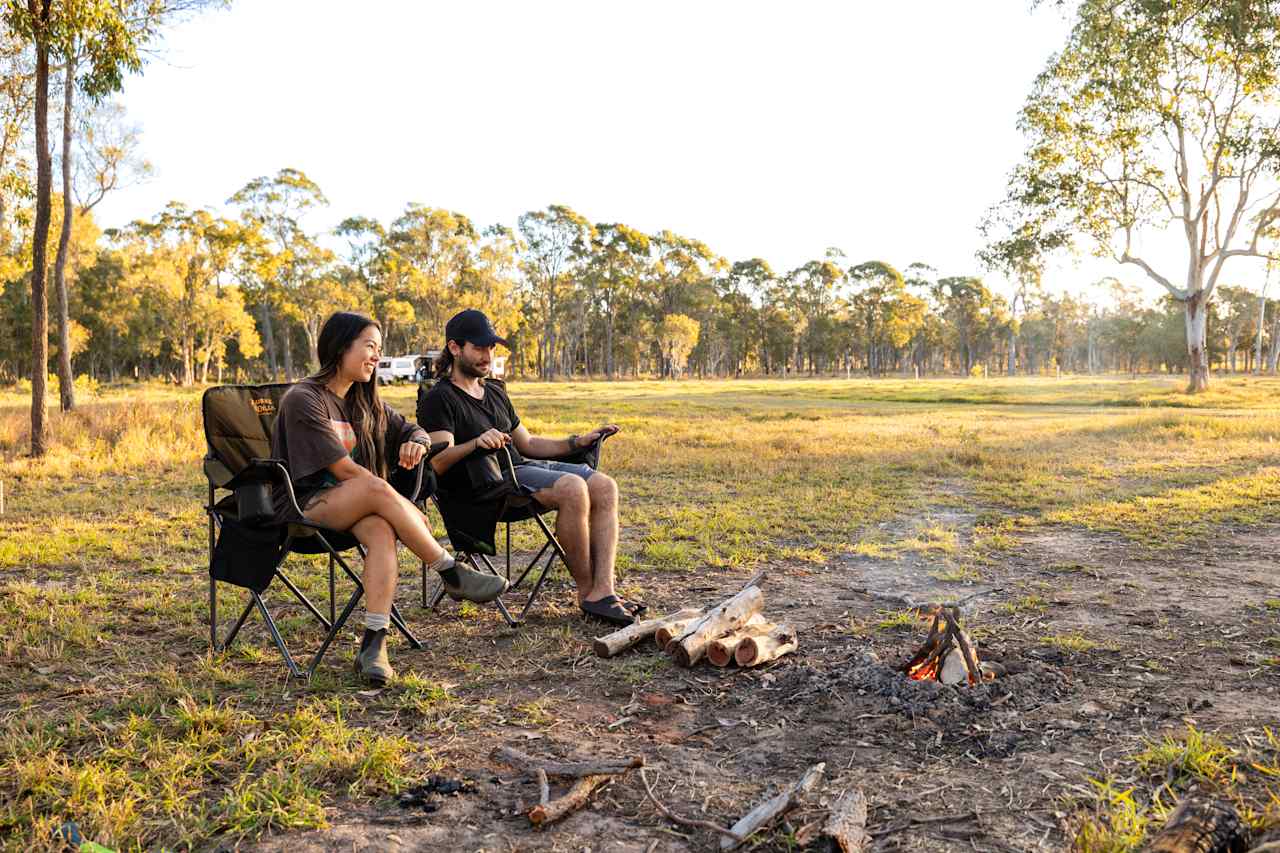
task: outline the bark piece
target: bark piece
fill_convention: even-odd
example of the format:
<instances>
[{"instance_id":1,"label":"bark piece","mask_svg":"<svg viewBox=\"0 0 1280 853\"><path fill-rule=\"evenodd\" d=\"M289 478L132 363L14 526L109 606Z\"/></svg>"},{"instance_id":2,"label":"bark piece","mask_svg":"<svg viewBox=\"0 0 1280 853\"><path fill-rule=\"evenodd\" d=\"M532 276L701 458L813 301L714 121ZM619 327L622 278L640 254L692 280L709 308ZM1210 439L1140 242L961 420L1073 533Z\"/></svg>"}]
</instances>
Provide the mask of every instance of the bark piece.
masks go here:
<instances>
[{"instance_id":1,"label":"bark piece","mask_svg":"<svg viewBox=\"0 0 1280 853\"><path fill-rule=\"evenodd\" d=\"M1247 849L1247 830L1233 806L1223 802L1188 796L1178 805L1162 829L1151 838L1143 849L1144 853L1244 853Z\"/></svg>"},{"instance_id":2,"label":"bark piece","mask_svg":"<svg viewBox=\"0 0 1280 853\"><path fill-rule=\"evenodd\" d=\"M752 616L744 626L735 631L713 641L707 648L706 655L709 662L718 667L724 667L734 662L734 655L741 642L749 636L758 636L766 634L776 626L766 620L763 616L757 614Z\"/></svg>"},{"instance_id":3,"label":"bark piece","mask_svg":"<svg viewBox=\"0 0 1280 853\"><path fill-rule=\"evenodd\" d=\"M644 766L644 756L637 756L627 759L580 762L556 762L539 759L508 746L500 746L494 750L493 755L496 759L530 774L535 774L540 769L550 776L571 777L584 777L594 775L607 775L623 773L631 769Z\"/></svg>"},{"instance_id":4,"label":"bark piece","mask_svg":"<svg viewBox=\"0 0 1280 853\"><path fill-rule=\"evenodd\" d=\"M593 648L598 657L610 658L632 647L646 638L654 635L661 628L672 623L695 618L701 614L701 610L696 608L685 608L666 616L638 622L607 635L595 638Z\"/></svg>"},{"instance_id":5,"label":"bark piece","mask_svg":"<svg viewBox=\"0 0 1280 853\"><path fill-rule=\"evenodd\" d=\"M531 824L536 827L559 820L586 804L592 792L611 779L611 775L589 775L579 779L565 795L533 807L528 814Z\"/></svg>"},{"instance_id":6,"label":"bark piece","mask_svg":"<svg viewBox=\"0 0 1280 853\"><path fill-rule=\"evenodd\" d=\"M703 657L709 644L714 640L745 625L751 616L759 613L763 603L763 595L758 586L748 586L737 594L723 602L687 628L684 634L672 640L667 650L678 664L685 667L691 667Z\"/></svg>"},{"instance_id":7,"label":"bark piece","mask_svg":"<svg viewBox=\"0 0 1280 853\"><path fill-rule=\"evenodd\" d=\"M754 833L774 820L793 807L797 797L811 790L821 778L825 769L825 763L819 763L809 768L799 780L793 783L780 793L759 804L729 829L739 840L723 836L719 847L723 851L729 851L737 848Z\"/></svg>"},{"instance_id":8,"label":"bark piece","mask_svg":"<svg viewBox=\"0 0 1280 853\"><path fill-rule=\"evenodd\" d=\"M862 853L872 841L865 828L868 816L868 800L860 789L855 788L849 790L832 806L829 817L822 830L822 837L828 840L829 848L842 853Z\"/></svg>"},{"instance_id":9,"label":"bark piece","mask_svg":"<svg viewBox=\"0 0 1280 853\"><path fill-rule=\"evenodd\" d=\"M774 627L769 633L761 636L747 636L736 649L735 658L739 666L747 667L756 666L778 658L795 650L798 646L798 639L795 629L787 624Z\"/></svg>"}]
</instances>

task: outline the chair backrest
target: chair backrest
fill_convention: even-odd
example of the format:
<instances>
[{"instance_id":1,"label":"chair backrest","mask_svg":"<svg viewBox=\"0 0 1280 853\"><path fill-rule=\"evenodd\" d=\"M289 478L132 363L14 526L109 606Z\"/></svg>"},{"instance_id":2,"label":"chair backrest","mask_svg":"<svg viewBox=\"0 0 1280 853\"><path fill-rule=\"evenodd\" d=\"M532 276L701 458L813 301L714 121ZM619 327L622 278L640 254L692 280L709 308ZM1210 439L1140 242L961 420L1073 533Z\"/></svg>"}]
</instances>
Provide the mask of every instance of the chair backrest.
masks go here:
<instances>
[{"instance_id":1,"label":"chair backrest","mask_svg":"<svg viewBox=\"0 0 1280 853\"><path fill-rule=\"evenodd\" d=\"M282 397L292 387L292 383L275 383L263 385L217 386L206 390L202 399L202 416L208 450L203 467L213 486L224 486L244 470L253 458L270 458L272 431Z\"/></svg>"}]
</instances>

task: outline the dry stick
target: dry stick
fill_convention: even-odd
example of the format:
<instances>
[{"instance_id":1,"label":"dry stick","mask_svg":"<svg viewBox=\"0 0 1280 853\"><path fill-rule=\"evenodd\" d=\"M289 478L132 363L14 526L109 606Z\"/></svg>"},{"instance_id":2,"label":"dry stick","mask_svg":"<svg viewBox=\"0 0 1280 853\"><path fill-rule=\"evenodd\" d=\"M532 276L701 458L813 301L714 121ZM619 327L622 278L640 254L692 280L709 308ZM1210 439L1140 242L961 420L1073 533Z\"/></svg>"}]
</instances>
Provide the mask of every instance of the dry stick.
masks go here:
<instances>
[{"instance_id":1,"label":"dry stick","mask_svg":"<svg viewBox=\"0 0 1280 853\"><path fill-rule=\"evenodd\" d=\"M735 849L755 832L792 808L798 795L808 792L821 778L825 769L825 763L818 763L808 769L799 780L780 793L758 805L731 827L733 835L738 836L738 840L722 839L720 846L721 851L729 851Z\"/></svg>"},{"instance_id":2,"label":"dry stick","mask_svg":"<svg viewBox=\"0 0 1280 853\"><path fill-rule=\"evenodd\" d=\"M654 794L643 768L641 768L640 773L647 797L661 814L675 823L693 828L705 829L733 839L740 843L746 839L731 830L722 827L710 821L684 818L672 812L659 801Z\"/></svg>"},{"instance_id":3,"label":"dry stick","mask_svg":"<svg viewBox=\"0 0 1280 853\"><path fill-rule=\"evenodd\" d=\"M679 665L687 668L697 663L705 653L707 646L715 639L744 625L753 614L759 613L763 603L763 595L757 586L750 586L723 602L689 627L684 635L672 641L667 650Z\"/></svg>"},{"instance_id":4,"label":"dry stick","mask_svg":"<svg viewBox=\"0 0 1280 853\"><path fill-rule=\"evenodd\" d=\"M766 634L777 626L767 621L762 615L754 614L743 627L713 641L707 648L706 655L709 662L718 667L725 667L734 661L734 656L737 649L744 640L750 636L760 636Z\"/></svg>"},{"instance_id":5,"label":"dry stick","mask_svg":"<svg viewBox=\"0 0 1280 853\"><path fill-rule=\"evenodd\" d=\"M597 656L604 658L610 658L632 647L644 639L654 635L657 631L670 623L697 617L702 611L696 608L685 608L666 616L635 623L605 636L595 638L593 648Z\"/></svg>"},{"instance_id":6,"label":"dry stick","mask_svg":"<svg viewBox=\"0 0 1280 853\"><path fill-rule=\"evenodd\" d=\"M503 762L530 774L535 774L540 769L544 770L548 776L577 777L618 774L644 765L644 757L639 756L611 761L559 763L541 760L508 746L499 746L493 752L493 756Z\"/></svg>"},{"instance_id":7,"label":"dry stick","mask_svg":"<svg viewBox=\"0 0 1280 853\"><path fill-rule=\"evenodd\" d=\"M766 636L746 636L735 651L735 659L739 666L748 667L755 666L778 658L795 650L799 646L795 629L788 625L775 626Z\"/></svg>"},{"instance_id":8,"label":"dry stick","mask_svg":"<svg viewBox=\"0 0 1280 853\"><path fill-rule=\"evenodd\" d=\"M843 795L831 809L829 817L822 830L823 837L830 839L838 853L861 853L870 843L871 839L865 828L868 815L868 802L866 796L860 789L852 788Z\"/></svg>"},{"instance_id":9,"label":"dry stick","mask_svg":"<svg viewBox=\"0 0 1280 853\"><path fill-rule=\"evenodd\" d=\"M591 794L598 787L611 780L612 775L591 775L580 778L564 796L534 807L528 814L531 824L536 827L559 820L585 805Z\"/></svg>"},{"instance_id":10,"label":"dry stick","mask_svg":"<svg viewBox=\"0 0 1280 853\"><path fill-rule=\"evenodd\" d=\"M549 789L549 783L546 771L542 768L538 768L536 772L539 785L539 789L540 795L539 800L539 804L545 807L548 803L550 798Z\"/></svg>"}]
</instances>

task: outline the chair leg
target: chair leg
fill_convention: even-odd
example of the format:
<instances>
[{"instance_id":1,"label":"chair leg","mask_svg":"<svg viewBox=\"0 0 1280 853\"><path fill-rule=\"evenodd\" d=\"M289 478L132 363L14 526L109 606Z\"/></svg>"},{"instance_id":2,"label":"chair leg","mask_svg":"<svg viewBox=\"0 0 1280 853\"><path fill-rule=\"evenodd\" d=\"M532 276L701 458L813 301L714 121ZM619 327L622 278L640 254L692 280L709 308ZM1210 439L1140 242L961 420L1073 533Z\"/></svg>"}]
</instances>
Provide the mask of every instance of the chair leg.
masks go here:
<instances>
[{"instance_id":1,"label":"chair leg","mask_svg":"<svg viewBox=\"0 0 1280 853\"><path fill-rule=\"evenodd\" d=\"M247 603L240 616L226 637L224 641L220 644L215 643L214 647L216 651L222 651L229 647L236 637L239 631L244 624L249 614L252 610L254 606L254 601L252 597ZM254 597L258 594L253 593Z\"/></svg>"},{"instance_id":2,"label":"chair leg","mask_svg":"<svg viewBox=\"0 0 1280 853\"><path fill-rule=\"evenodd\" d=\"M528 613L533 606L545 582L554 561L557 555L553 553L548 556L544 566L536 581L532 590L521 612L520 617L521 622L525 621Z\"/></svg>"},{"instance_id":3,"label":"chair leg","mask_svg":"<svg viewBox=\"0 0 1280 853\"><path fill-rule=\"evenodd\" d=\"M415 637L406 624L397 606L393 602L390 615L390 620L395 627L399 630L411 647L417 650L425 649L425 645Z\"/></svg>"},{"instance_id":4,"label":"chair leg","mask_svg":"<svg viewBox=\"0 0 1280 853\"><path fill-rule=\"evenodd\" d=\"M332 554L329 555L329 605L330 615L329 622L331 625L336 617L336 583L334 559Z\"/></svg>"},{"instance_id":5,"label":"chair leg","mask_svg":"<svg viewBox=\"0 0 1280 853\"><path fill-rule=\"evenodd\" d=\"M272 617L258 593L251 590L252 601L250 605L256 605L263 618L272 638L291 673L295 677L302 677L302 673L298 668L282 639Z\"/></svg>"},{"instance_id":6,"label":"chair leg","mask_svg":"<svg viewBox=\"0 0 1280 853\"><path fill-rule=\"evenodd\" d=\"M357 580L357 587L348 601L338 619L334 622L320 648L312 660L306 673L306 678L310 680L330 645L345 624L364 593L363 587Z\"/></svg>"},{"instance_id":7,"label":"chair leg","mask_svg":"<svg viewBox=\"0 0 1280 853\"><path fill-rule=\"evenodd\" d=\"M285 574L282 570L277 569L276 574L289 591L306 607L323 626L327 629L331 626L332 622L330 619L326 619L320 612L291 580Z\"/></svg>"},{"instance_id":8,"label":"chair leg","mask_svg":"<svg viewBox=\"0 0 1280 853\"><path fill-rule=\"evenodd\" d=\"M530 573L537 565L550 546L549 541L542 546L535 556L529 563L517 579L508 589L513 590L518 589Z\"/></svg>"}]
</instances>

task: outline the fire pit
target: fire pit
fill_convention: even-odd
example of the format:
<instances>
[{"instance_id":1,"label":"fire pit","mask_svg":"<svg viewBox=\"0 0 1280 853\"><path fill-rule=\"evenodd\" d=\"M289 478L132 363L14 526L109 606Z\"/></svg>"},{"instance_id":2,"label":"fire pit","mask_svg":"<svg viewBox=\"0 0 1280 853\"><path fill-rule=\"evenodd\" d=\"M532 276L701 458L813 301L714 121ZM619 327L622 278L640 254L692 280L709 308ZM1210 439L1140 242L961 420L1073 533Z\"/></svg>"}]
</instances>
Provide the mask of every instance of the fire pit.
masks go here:
<instances>
[{"instance_id":1,"label":"fire pit","mask_svg":"<svg viewBox=\"0 0 1280 853\"><path fill-rule=\"evenodd\" d=\"M994 672L981 666L976 645L961 628L958 605L940 605L934 611L928 636L918 650L900 670L913 680L934 680L948 685L966 682L970 685L994 678Z\"/></svg>"}]
</instances>

